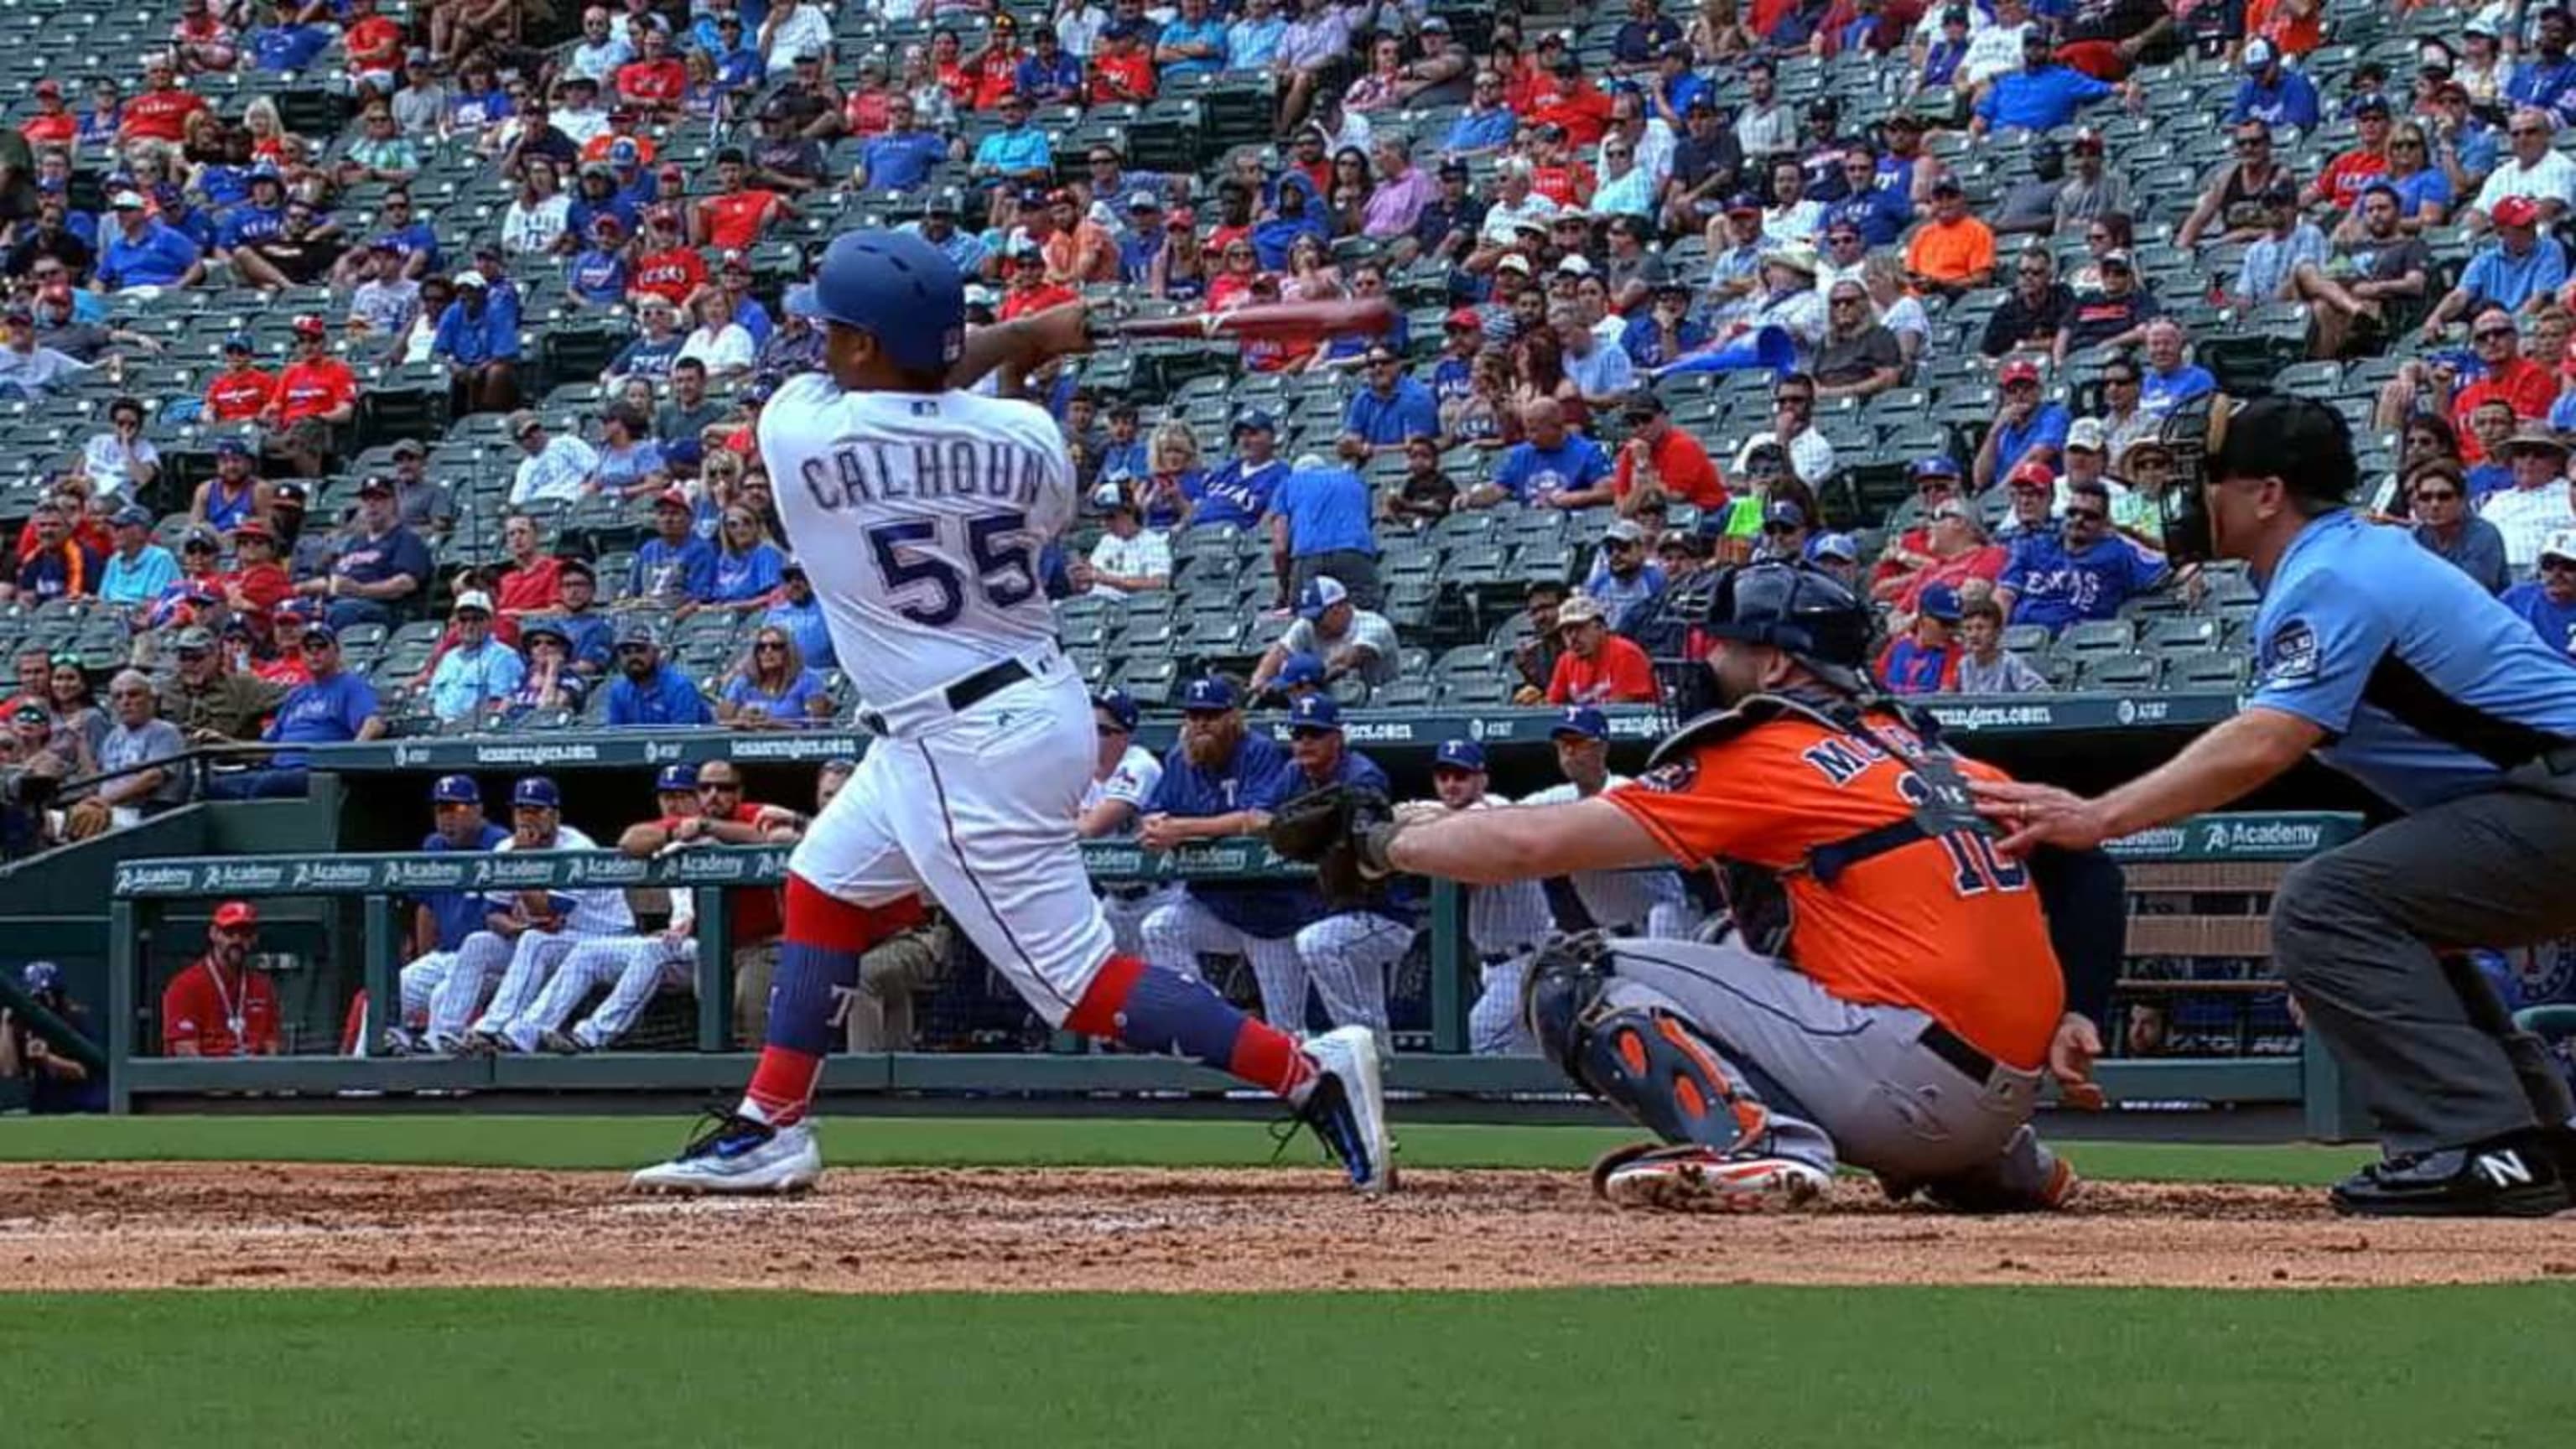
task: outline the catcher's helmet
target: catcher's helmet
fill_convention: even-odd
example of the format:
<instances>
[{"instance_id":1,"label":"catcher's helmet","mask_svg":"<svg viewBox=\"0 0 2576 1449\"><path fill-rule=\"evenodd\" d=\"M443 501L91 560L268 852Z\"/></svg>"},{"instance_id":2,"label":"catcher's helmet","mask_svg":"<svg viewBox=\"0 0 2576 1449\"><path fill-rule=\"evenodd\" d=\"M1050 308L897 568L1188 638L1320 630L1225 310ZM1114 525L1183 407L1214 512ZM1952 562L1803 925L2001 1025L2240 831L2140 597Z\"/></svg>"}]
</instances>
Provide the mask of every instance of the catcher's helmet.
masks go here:
<instances>
[{"instance_id":1,"label":"catcher's helmet","mask_svg":"<svg viewBox=\"0 0 2576 1449\"><path fill-rule=\"evenodd\" d=\"M964 330L964 287L956 266L930 242L913 234L874 228L845 232L833 240L816 272L812 288L814 313L829 323L869 332L890 362L908 372L943 370L961 356Z\"/></svg>"},{"instance_id":2,"label":"catcher's helmet","mask_svg":"<svg viewBox=\"0 0 2576 1449\"><path fill-rule=\"evenodd\" d=\"M1846 586L1828 574L1800 563L1766 560L1728 571L1712 592L1704 627L1710 636L1779 648L1836 683L1852 688L1865 673L1873 623L1869 607Z\"/></svg>"}]
</instances>

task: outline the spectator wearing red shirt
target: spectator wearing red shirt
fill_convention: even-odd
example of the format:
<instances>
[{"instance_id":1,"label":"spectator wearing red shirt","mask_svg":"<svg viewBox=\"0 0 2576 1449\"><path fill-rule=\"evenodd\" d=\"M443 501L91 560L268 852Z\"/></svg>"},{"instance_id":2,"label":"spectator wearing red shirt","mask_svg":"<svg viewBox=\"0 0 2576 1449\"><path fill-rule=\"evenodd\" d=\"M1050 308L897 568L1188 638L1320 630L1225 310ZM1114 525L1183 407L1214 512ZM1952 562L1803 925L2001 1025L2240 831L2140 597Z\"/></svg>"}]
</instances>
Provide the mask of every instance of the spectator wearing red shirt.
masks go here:
<instances>
[{"instance_id":1,"label":"spectator wearing red shirt","mask_svg":"<svg viewBox=\"0 0 2576 1449\"><path fill-rule=\"evenodd\" d=\"M609 111L609 128L583 143L580 154L582 164L607 163L619 166L631 164L638 166L652 166L657 154L656 144L651 137L637 134L638 113L634 107L622 104ZM622 188L634 178L622 173L618 179ZM628 151L621 152L618 148L621 142L626 144Z\"/></svg>"},{"instance_id":2,"label":"spectator wearing red shirt","mask_svg":"<svg viewBox=\"0 0 2576 1449\"><path fill-rule=\"evenodd\" d=\"M96 593L103 570L103 555L88 548L72 533L71 512L60 499L49 499L37 505L31 525L36 535L36 548L23 556L15 571L14 584L0 582L0 602L14 602L30 607L58 598L86 598Z\"/></svg>"},{"instance_id":3,"label":"spectator wearing red shirt","mask_svg":"<svg viewBox=\"0 0 2576 1449\"><path fill-rule=\"evenodd\" d=\"M796 839L803 817L781 807L746 802L739 767L727 761L709 761L697 768L695 809L675 808L655 820L631 827L619 837L616 848L631 856L649 858L676 844L710 841L730 845L768 843ZM733 957L737 1025L754 1041L759 1040L769 985L776 966L776 942L783 929L783 899L777 887L743 887L726 892L730 928L727 943ZM826 766L824 784L828 801L832 766Z\"/></svg>"},{"instance_id":4,"label":"spectator wearing red shirt","mask_svg":"<svg viewBox=\"0 0 2576 1449\"><path fill-rule=\"evenodd\" d=\"M1531 190L1545 197L1562 209L1579 212L1589 202L1598 185L1596 172L1569 148L1566 129L1560 124L1549 123L1538 126L1530 176ZM1562 215L1551 220L1570 220Z\"/></svg>"},{"instance_id":5,"label":"spectator wearing red shirt","mask_svg":"<svg viewBox=\"0 0 2576 1449\"><path fill-rule=\"evenodd\" d=\"M705 283L708 273L703 257L683 240L679 214L666 204L648 214L645 249L635 262L629 296L656 295L679 307Z\"/></svg>"},{"instance_id":6,"label":"spectator wearing red shirt","mask_svg":"<svg viewBox=\"0 0 2576 1449\"><path fill-rule=\"evenodd\" d=\"M2251 0L2245 12L2243 35L2248 38L2260 37L2269 40L2280 53L2293 57L2305 56L2322 45L2322 0Z\"/></svg>"},{"instance_id":7,"label":"spectator wearing red shirt","mask_svg":"<svg viewBox=\"0 0 2576 1449\"><path fill-rule=\"evenodd\" d=\"M1653 703L1661 697L1650 659L1637 643L1611 631L1602 604L1588 595L1580 594L1566 600L1557 611L1557 628L1564 647L1553 670L1546 693L1549 705Z\"/></svg>"},{"instance_id":8,"label":"spectator wearing red shirt","mask_svg":"<svg viewBox=\"0 0 2576 1449\"><path fill-rule=\"evenodd\" d=\"M67 108L58 80L47 78L38 82L33 91L38 111L20 124L21 134L31 147L74 145L79 121Z\"/></svg>"},{"instance_id":9,"label":"spectator wearing red shirt","mask_svg":"<svg viewBox=\"0 0 2576 1449\"><path fill-rule=\"evenodd\" d=\"M2300 203L2308 207L2324 200L2343 213L2355 210L2362 192L2375 182L2388 177L2390 161L2388 146L2391 130L2391 115L2386 99L2374 96L2357 101L2354 112L2359 144L2335 157L2303 192Z\"/></svg>"},{"instance_id":10,"label":"spectator wearing red shirt","mask_svg":"<svg viewBox=\"0 0 2576 1449\"><path fill-rule=\"evenodd\" d=\"M223 343L224 368L209 379L203 394L204 417L218 424L244 422L258 417L275 399L278 377L255 367L253 343L247 335L235 334Z\"/></svg>"},{"instance_id":11,"label":"spectator wearing red shirt","mask_svg":"<svg viewBox=\"0 0 2576 1449\"><path fill-rule=\"evenodd\" d=\"M1519 113L1527 123L1560 127L1573 146L1584 149L1598 144L1610 125L1613 108L1611 100L1582 75L1580 62L1568 52L1555 57L1550 77L1538 86L1530 109Z\"/></svg>"},{"instance_id":12,"label":"spectator wearing red shirt","mask_svg":"<svg viewBox=\"0 0 2576 1449\"><path fill-rule=\"evenodd\" d=\"M57 478L52 494L40 500L39 513L44 504L57 505L69 526L73 541L97 556L102 564L115 549L113 532L107 521L90 510L91 484L87 478L73 473ZM20 532L17 543L16 559L22 563L34 555L42 540L32 515Z\"/></svg>"},{"instance_id":13,"label":"spectator wearing red shirt","mask_svg":"<svg viewBox=\"0 0 2576 1449\"><path fill-rule=\"evenodd\" d=\"M348 0L348 24L342 39L351 78L358 84L374 88L381 95L389 97L397 87L407 44L402 24L377 13L376 0Z\"/></svg>"},{"instance_id":14,"label":"spectator wearing red shirt","mask_svg":"<svg viewBox=\"0 0 2576 1449\"><path fill-rule=\"evenodd\" d=\"M747 159L741 149L728 147L716 155L718 192L700 199L692 210L698 244L730 251L744 251L757 244L766 228L779 218L796 216L795 208L780 193L747 185Z\"/></svg>"},{"instance_id":15,"label":"spectator wearing red shirt","mask_svg":"<svg viewBox=\"0 0 2576 1449\"><path fill-rule=\"evenodd\" d=\"M967 85L962 95L953 84L950 88L961 107L985 112L997 108L1004 97L1015 93L1017 68L1026 55L1017 42L1015 18L1007 13L998 13L993 17L991 42L960 68ZM949 81L944 65L940 74L944 85Z\"/></svg>"},{"instance_id":16,"label":"spectator wearing red shirt","mask_svg":"<svg viewBox=\"0 0 2576 1449\"><path fill-rule=\"evenodd\" d=\"M2483 451L2469 423L2479 404L2498 397L2506 401L2520 420L2546 419L2557 396L2557 382L2550 369L2524 356L2519 347L2519 332L2512 313L2500 307L2486 307L2476 313L2471 324L2472 345L2486 372L2478 380L2461 389L2453 404L2453 418L2465 462L2484 462Z\"/></svg>"},{"instance_id":17,"label":"spectator wearing red shirt","mask_svg":"<svg viewBox=\"0 0 2576 1449\"><path fill-rule=\"evenodd\" d=\"M120 141L147 139L179 144L185 141L187 121L193 113L209 109L209 103L202 97L180 88L176 70L169 56L156 54L146 62L146 89L124 103L119 125Z\"/></svg>"},{"instance_id":18,"label":"spectator wearing red shirt","mask_svg":"<svg viewBox=\"0 0 2576 1449\"><path fill-rule=\"evenodd\" d=\"M269 616L294 590L286 569L278 562L278 540L266 521L253 517L237 526L232 535L236 551L235 568L219 579L228 605L236 614L248 616L256 632L263 632Z\"/></svg>"},{"instance_id":19,"label":"spectator wearing red shirt","mask_svg":"<svg viewBox=\"0 0 2576 1449\"><path fill-rule=\"evenodd\" d=\"M249 902L236 900L223 903L212 917L206 953L172 979L162 994L160 1011L163 1053L172 1057L238 1057L279 1054L278 1006L274 989L265 973L250 970L249 959L258 936L258 913Z\"/></svg>"},{"instance_id":20,"label":"spectator wearing red shirt","mask_svg":"<svg viewBox=\"0 0 2576 1449\"><path fill-rule=\"evenodd\" d=\"M505 518L503 529L507 561L502 567L495 592L495 636L515 646L518 622L531 615L558 613L563 606L563 560L542 550L538 527L532 515L514 512Z\"/></svg>"},{"instance_id":21,"label":"spectator wearing red shirt","mask_svg":"<svg viewBox=\"0 0 2576 1449\"><path fill-rule=\"evenodd\" d=\"M1145 103L1154 99L1157 79L1155 68L1136 28L1123 21L1112 21L1100 34L1092 60L1089 94L1092 104Z\"/></svg>"},{"instance_id":22,"label":"spectator wearing red shirt","mask_svg":"<svg viewBox=\"0 0 2576 1449\"><path fill-rule=\"evenodd\" d=\"M1614 504L1621 517L1631 516L1651 505L1667 507L1676 499L1690 503L1705 513L1727 506L1729 494L1704 446L1686 431L1672 424L1661 398L1650 389L1640 387L1623 406L1630 433L1618 456L1613 479Z\"/></svg>"},{"instance_id":23,"label":"spectator wearing red shirt","mask_svg":"<svg viewBox=\"0 0 2576 1449\"><path fill-rule=\"evenodd\" d=\"M277 610L271 617L272 649L268 657L255 660L250 670L253 676L263 681L289 689L312 683L314 678L304 659L302 639L310 618L302 604L291 604Z\"/></svg>"},{"instance_id":24,"label":"spectator wearing red shirt","mask_svg":"<svg viewBox=\"0 0 2576 1449\"><path fill-rule=\"evenodd\" d=\"M618 68L614 76L616 92L622 102L665 119L676 115L689 87L686 65L669 51L667 35L655 24L642 27L642 51L638 58Z\"/></svg>"},{"instance_id":25,"label":"spectator wearing red shirt","mask_svg":"<svg viewBox=\"0 0 2576 1449\"><path fill-rule=\"evenodd\" d=\"M1005 322L1079 299L1072 288L1048 282L1044 252L1036 245L1024 239L1009 259L1007 287L998 312L998 319Z\"/></svg>"},{"instance_id":26,"label":"spectator wearing red shirt","mask_svg":"<svg viewBox=\"0 0 2576 1449\"><path fill-rule=\"evenodd\" d=\"M837 116L829 113L816 118L804 131L809 138L824 139L837 135L866 139L882 135L894 129L892 111L895 94L888 87L884 60L871 55L860 62L858 83L844 96Z\"/></svg>"},{"instance_id":27,"label":"spectator wearing red shirt","mask_svg":"<svg viewBox=\"0 0 2576 1449\"><path fill-rule=\"evenodd\" d=\"M276 394L258 417L267 432L263 443L269 455L283 457L301 477L320 477L326 460L334 454L335 430L354 420L359 389L353 370L329 352L327 324L318 316L304 315L293 321L297 358L280 373Z\"/></svg>"}]
</instances>

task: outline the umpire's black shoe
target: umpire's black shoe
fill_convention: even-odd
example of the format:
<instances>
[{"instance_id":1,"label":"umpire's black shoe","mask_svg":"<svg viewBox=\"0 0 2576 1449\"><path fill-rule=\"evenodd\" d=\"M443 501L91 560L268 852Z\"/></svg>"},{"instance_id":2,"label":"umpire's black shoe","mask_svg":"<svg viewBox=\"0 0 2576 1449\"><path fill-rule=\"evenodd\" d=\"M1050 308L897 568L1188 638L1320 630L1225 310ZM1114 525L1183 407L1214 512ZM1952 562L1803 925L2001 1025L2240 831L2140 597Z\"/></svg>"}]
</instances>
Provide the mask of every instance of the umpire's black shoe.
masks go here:
<instances>
[{"instance_id":1,"label":"umpire's black shoe","mask_svg":"<svg viewBox=\"0 0 2576 1449\"><path fill-rule=\"evenodd\" d=\"M2366 1167L2331 1190L2332 1205L2341 1213L2369 1216L2545 1217L2576 1206L2570 1187L2570 1166L2555 1135L2534 1129L2466 1147L2394 1156Z\"/></svg>"}]
</instances>

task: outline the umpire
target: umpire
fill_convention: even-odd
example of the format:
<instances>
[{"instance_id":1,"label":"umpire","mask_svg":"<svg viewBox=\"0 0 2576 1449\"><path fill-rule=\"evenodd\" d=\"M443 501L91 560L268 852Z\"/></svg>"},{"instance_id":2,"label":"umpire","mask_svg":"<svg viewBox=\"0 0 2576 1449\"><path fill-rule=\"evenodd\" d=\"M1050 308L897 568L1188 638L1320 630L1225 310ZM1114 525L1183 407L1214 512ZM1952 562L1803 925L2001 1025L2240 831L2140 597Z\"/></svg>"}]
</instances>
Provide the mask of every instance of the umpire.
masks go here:
<instances>
[{"instance_id":1,"label":"umpire","mask_svg":"<svg viewBox=\"0 0 2576 1449\"><path fill-rule=\"evenodd\" d=\"M2374 1114L2385 1156L2331 1191L2338 1210L2367 1215L2546 1216L2576 1204L2576 1106L2532 1039L2514 1036L2496 996L2459 948L2522 946L2576 933L2576 894L2566 876L2576 856L2576 668L2470 579L2397 528L2374 526L2349 504L2358 473L2343 420L2313 400L2276 397L2250 402L2225 421L2200 492L2208 538L2175 540L2185 550L2247 560L2264 596L2254 624L2259 674L2245 708L2158 769L2093 800L2042 785L1979 782L1982 809L2016 832L2004 844L2086 846L2231 803L2313 755L2380 794L2402 817L2292 870L2275 898L2271 931L2279 972Z\"/></svg>"}]
</instances>

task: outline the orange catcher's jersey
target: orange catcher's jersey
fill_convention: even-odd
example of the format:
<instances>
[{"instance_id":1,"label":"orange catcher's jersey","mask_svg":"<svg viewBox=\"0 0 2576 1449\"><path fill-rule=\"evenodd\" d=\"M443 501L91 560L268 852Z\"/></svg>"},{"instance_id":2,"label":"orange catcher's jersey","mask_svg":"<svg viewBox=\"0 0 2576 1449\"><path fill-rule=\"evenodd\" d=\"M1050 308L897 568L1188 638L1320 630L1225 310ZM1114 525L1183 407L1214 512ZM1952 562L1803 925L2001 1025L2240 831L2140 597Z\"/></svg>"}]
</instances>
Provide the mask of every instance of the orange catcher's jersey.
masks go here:
<instances>
[{"instance_id":1,"label":"orange catcher's jersey","mask_svg":"<svg viewBox=\"0 0 2576 1449\"><path fill-rule=\"evenodd\" d=\"M2063 1008L2063 983L2030 873L1980 832L1961 829L1859 859L1827 885L1800 869L1781 877L1792 908L1788 956L1831 994L1856 1003L1903 1005L1923 1011L1992 1057L2025 1070L2040 1066ZM1784 873L1803 866L1810 850L1913 817L1927 784L1908 763L1926 752L1920 740L1891 716L1873 712L1871 730L1898 750L1895 758L1871 740L1802 716L1778 717L1705 745L1603 795L1642 825L1678 862L1693 869L1731 860ZM2007 778L1991 766L1951 755L1956 770L1970 778Z\"/></svg>"}]
</instances>

